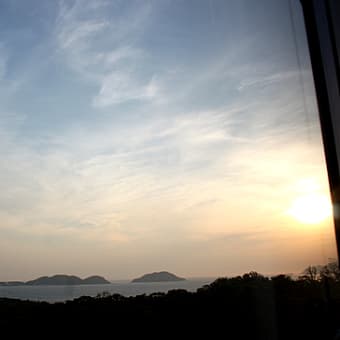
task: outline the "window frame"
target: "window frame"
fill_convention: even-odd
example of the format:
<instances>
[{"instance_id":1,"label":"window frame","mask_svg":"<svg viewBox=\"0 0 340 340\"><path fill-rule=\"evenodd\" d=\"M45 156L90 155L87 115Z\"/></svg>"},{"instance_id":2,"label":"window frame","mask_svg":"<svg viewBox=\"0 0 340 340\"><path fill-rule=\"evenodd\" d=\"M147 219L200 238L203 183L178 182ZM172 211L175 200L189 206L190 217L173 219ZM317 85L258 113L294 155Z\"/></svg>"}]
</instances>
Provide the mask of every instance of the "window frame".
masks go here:
<instances>
[{"instance_id":1,"label":"window frame","mask_svg":"<svg viewBox=\"0 0 340 340\"><path fill-rule=\"evenodd\" d=\"M325 155L327 167L330 190L333 207L334 224L338 258L340 261L340 3L336 0L300 0L302 5L310 54L318 106Z\"/></svg>"}]
</instances>

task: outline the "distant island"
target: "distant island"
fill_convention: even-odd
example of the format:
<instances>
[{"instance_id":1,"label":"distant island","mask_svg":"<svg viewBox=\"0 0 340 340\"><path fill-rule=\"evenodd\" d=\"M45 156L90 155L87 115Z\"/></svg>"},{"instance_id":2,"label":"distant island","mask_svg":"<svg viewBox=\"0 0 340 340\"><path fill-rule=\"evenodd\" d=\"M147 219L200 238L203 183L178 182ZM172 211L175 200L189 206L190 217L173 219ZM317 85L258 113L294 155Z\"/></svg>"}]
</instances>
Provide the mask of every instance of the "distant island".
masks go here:
<instances>
[{"instance_id":1,"label":"distant island","mask_svg":"<svg viewBox=\"0 0 340 340\"><path fill-rule=\"evenodd\" d=\"M164 282L183 281L186 279L177 276L171 273L164 271L160 271L162 272L157 272L146 274L138 278L132 280L132 283L139 283Z\"/></svg>"},{"instance_id":2,"label":"distant island","mask_svg":"<svg viewBox=\"0 0 340 340\"><path fill-rule=\"evenodd\" d=\"M107 284L111 283L104 278L100 276L92 276L82 279L76 276L72 275L64 275L60 274L49 277L47 276L43 276L36 279L25 282L20 281L16 281L0 282L0 286L18 286L27 285L31 286L42 285L80 285L103 284Z\"/></svg>"}]
</instances>

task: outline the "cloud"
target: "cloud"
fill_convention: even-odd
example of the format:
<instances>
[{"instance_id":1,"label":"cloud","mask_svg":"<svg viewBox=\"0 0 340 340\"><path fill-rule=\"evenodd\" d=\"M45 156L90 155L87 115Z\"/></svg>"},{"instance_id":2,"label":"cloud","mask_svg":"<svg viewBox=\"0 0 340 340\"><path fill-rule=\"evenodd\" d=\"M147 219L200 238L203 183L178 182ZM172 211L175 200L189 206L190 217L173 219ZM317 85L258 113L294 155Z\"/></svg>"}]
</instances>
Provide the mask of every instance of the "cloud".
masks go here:
<instances>
[{"instance_id":1,"label":"cloud","mask_svg":"<svg viewBox=\"0 0 340 340\"><path fill-rule=\"evenodd\" d=\"M8 97L14 95L17 89L20 85L23 80L13 77L9 76L9 62L11 58L11 52L9 48L5 44L0 41L0 86L1 92L0 94L2 101L7 101Z\"/></svg>"},{"instance_id":2,"label":"cloud","mask_svg":"<svg viewBox=\"0 0 340 340\"><path fill-rule=\"evenodd\" d=\"M64 28L59 34L59 40L61 48L66 49L79 48L83 45L86 49L86 41L89 40L97 35L101 32L105 30L109 26L108 22L101 20L89 20L84 22L80 22L76 25L69 27Z\"/></svg>"},{"instance_id":3,"label":"cloud","mask_svg":"<svg viewBox=\"0 0 340 340\"><path fill-rule=\"evenodd\" d=\"M32 228L32 233L67 235L73 238L107 240L118 242L147 242L147 238L176 231L175 235L205 235L208 226L211 233L224 233L226 229L234 231L256 218L267 209L271 213L278 213L281 202L272 187L276 185L278 193L291 183L291 178L310 175L320 161L321 153L313 149L321 140L313 139L312 152L305 152L311 146L301 138L301 100L295 96L297 79L293 73L283 77L274 73L267 76L272 92L281 94L267 97L265 101L259 95L260 90L255 84L245 103L242 95L216 108L180 110L174 106L160 105L146 115L140 110L140 119L122 124L113 117L111 121L95 126L84 124L67 127L56 136L47 136L44 140L46 150L42 150L33 143L17 143L15 136L17 128L11 127L12 134L0 150L5 155L2 176L6 181L2 192L7 205L2 205L4 212L9 208L22 212L23 218L14 222L19 230ZM79 32L66 45L66 50L73 56L70 45L86 52L79 63L81 69L100 79L100 90L94 97L94 105L103 107L131 100L143 100L157 96L159 79L151 76L148 83L139 82L132 71L114 69L119 63L123 63L139 51L142 59L143 52L131 46L124 46L105 52L96 50L97 59L90 60L92 36L106 29L105 25ZM238 212L249 206L247 216L237 217ZM104 65L97 74L94 70L100 62ZM242 197L241 203L234 203L232 197ZM105 73L111 64L114 71ZM281 86L283 81L287 86L283 92ZM311 131L318 131L314 124ZM9 155L5 150L12 150ZM150 211L155 211L150 218Z\"/></svg>"},{"instance_id":4,"label":"cloud","mask_svg":"<svg viewBox=\"0 0 340 340\"><path fill-rule=\"evenodd\" d=\"M158 87L152 78L149 83L144 85L136 83L136 81L133 76L132 72L126 73L128 72L122 73L118 72L114 72L107 76L103 77L101 87L99 93L94 97L93 102L94 107L104 107L125 102L125 101L138 100L148 100L154 98L157 94Z\"/></svg>"},{"instance_id":5,"label":"cloud","mask_svg":"<svg viewBox=\"0 0 340 340\"><path fill-rule=\"evenodd\" d=\"M268 75L265 75L261 77L257 77L253 78L249 77L245 79L242 80L238 88L239 92L252 87L261 88L262 88L266 86L269 86L275 83L282 83L293 78L297 78L302 71L298 70L299 71L288 71L283 73L281 72Z\"/></svg>"},{"instance_id":6,"label":"cloud","mask_svg":"<svg viewBox=\"0 0 340 340\"><path fill-rule=\"evenodd\" d=\"M185 192L188 187L195 185L194 177L183 186L182 179L176 174L177 164L181 167L191 160L185 159L168 158L173 152L174 156L189 147L188 154L196 142L192 141L183 142L188 128L200 129L204 140L204 134L211 134L212 127L207 126L208 121L213 115L201 114L200 122L193 125L188 118L180 120L163 136L162 127L166 127L167 121L150 122L150 126L144 125L122 129L117 140L108 138L110 131L96 130L65 131L64 135L59 137L59 143L52 139L47 150L43 152L32 143L17 143L16 136L21 127L15 124L15 116L11 115L6 123L2 114L2 123L3 131L8 131L3 139L0 149L4 166L1 167L2 189L1 211L3 223L1 227L33 235L67 235L72 238L120 241L141 237L146 230L150 230L148 217L143 215L150 209L150 204L157 204L166 217L174 224L174 217L163 209L166 202L177 201L176 206L188 199ZM120 147L117 152L101 153L107 148L111 148ZM165 137L161 143L154 144L154 139ZM173 174L173 178L166 177L169 171ZM178 223L184 227L182 222Z\"/></svg>"},{"instance_id":7,"label":"cloud","mask_svg":"<svg viewBox=\"0 0 340 340\"><path fill-rule=\"evenodd\" d=\"M120 12L120 16L108 17L106 13L108 4L105 2L101 7L99 1L94 8L90 2L76 2L71 6L61 3L60 10L55 31L59 52L69 66L80 76L93 82L99 87L98 93L93 96L93 106L98 107L105 107L135 100L151 100L156 96L158 88L155 83L154 74L144 75L140 69L145 57L145 53L142 48L138 47L137 38L147 24L147 19L150 13L150 6L146 4L142 5L132 5L127 12Z\"/></svg>"},{"instance_id":8,"label":"cloud","mask_svg":"<svg viewBox=\"0 0 340 340\"><path fill-rule=\"evenodd\" d=\"M6 74L7 66L8 57L6 49L0 44L0 81L2 81Z\"/></svg>"}]
</instances>

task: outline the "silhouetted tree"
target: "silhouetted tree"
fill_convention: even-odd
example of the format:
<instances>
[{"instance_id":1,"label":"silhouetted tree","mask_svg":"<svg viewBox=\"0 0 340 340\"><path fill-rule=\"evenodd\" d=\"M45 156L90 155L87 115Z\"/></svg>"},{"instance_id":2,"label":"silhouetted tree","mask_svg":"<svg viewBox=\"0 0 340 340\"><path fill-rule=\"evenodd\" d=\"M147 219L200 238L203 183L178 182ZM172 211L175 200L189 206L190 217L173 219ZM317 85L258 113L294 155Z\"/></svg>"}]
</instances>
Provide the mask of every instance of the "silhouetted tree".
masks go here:
<instances>
[{"instance_id":1,"label":"silhouetted tree","mask_svg":"<svg viewBox=\"0 0 340 340\"><path fill-rule=\"evenodd\" d=\"M299 279L307 282L312 283L319 281L320 277L320 271L319 271L317 266L311 266L313 265L309 266L303 271L301 276L299 276Z\"/></svg>"},{"instance_id":2,"label":"silhouetted tree","mask_svg":"<svg viewBox=\"0 0 340 340\"><path fill-rule=\"evenodd\" d=\"M252 272L247 273L242 276L243 280L250 281L264 281L268 279L264 277L264 276L254 271L250 271Z\"/></svg>"},{"instance_id":3,"label":"silhouetted tree","mask_svg":"<svg viewBox=\"0 0 340 340\"><path fill-rule=\"evenodd\" d=\"M340 282L340 272L339 265L337 261L332 261L327 264L320 269L320 275L321 279L325 279L326 277L329 281L330 280L337 282Z\"/></svg>"}]
</instances>

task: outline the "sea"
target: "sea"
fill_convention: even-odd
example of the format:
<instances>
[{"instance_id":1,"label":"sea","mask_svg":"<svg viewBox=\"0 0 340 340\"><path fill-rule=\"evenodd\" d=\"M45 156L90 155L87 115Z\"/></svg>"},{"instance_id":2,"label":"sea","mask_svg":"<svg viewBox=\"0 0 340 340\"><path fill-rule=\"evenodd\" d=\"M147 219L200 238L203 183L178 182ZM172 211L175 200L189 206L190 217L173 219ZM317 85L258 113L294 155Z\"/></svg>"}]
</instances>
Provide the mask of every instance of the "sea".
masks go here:
<instances>
[{"instance_id":1,"label":"sea","mask_svg":"<svg viewBox=\"0 0 340 340\"><path fill-rule=\"evenodd\" d=\"M129 281L113 281L109 284L79 285L57 286L47 285L49 286L0 286L0 297L13 298L24 300L55 302L62 302L84 296L91 296L93 297L103 293L115 294L119 294L127 297L158 292L167 292L174 289L184 289L193 292L199 288L214 281L214 278L202 278L198 279L188 279L184 281L170 282L144 283L133 283Z\"/></svg>"}]
</instances>

